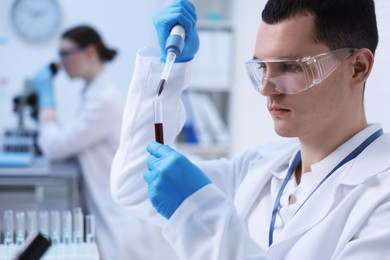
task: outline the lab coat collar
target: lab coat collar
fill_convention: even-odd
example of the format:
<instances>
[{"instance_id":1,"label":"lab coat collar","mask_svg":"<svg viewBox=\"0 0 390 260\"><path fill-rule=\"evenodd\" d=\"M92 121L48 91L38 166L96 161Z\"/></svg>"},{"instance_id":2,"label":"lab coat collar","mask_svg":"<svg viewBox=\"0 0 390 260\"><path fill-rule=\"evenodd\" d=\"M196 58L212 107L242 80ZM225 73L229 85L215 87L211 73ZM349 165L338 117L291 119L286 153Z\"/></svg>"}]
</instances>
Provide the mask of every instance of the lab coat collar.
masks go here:
<instances>
[{"instance_id":1,"label":"lab coat collar","mask_svg":"<svg viewBox=\"0 0 390 260\"><path fill-rule=\"evenodd\" d=\"M368 179L390 168L389 157L390 159L390 134L387 133L383 135L376 140L363 151L352 164L350 164L348 170L344 171L341 177L340 183L344 185L355 186L364 183ZM380 151L380 156L378 156L378 151Z\"/></svg>"},{"instance_id":2,"label":"lab coat collar","mask_svg":"<svg viewBox=\"0 0 390 260\"><path fill-rule=\"evenodd\" d=\"M254 149L258 149L258 159L251 163L248 170L250 172L242 182L235 198L235 203L237 210L244 219L246 216L257 198L258 194L263 188L266 183L270 180L272 175L278 175L281 179L285 177L290 162L293 157L291 155L299 150L299 144L297 140L283 142L268 144ZM260 173L255 169L263 169L265 168L270 169L269 171ZM267 173L267 177L263 175ZM256 182L256 186L252 184ZM265 150L265 153L261 152Z\"/></svg>"},{"instance_id":3,"label":"lab coat collar","mask_svg":"<svg viewBox=\"0 0 390 260\"><path fill-rule=\"evenodd\" d=\"M337 171L326 181L322 185L320 189L313 193L310 199L306 201L305 205L299 210L289 223L275 239L273 244L271 245L270 250L287 240L297 236L310 229L324 219L332 207L336 197L337 191L342 185L357 185L385 170L389 168L390 164L387 158L390 158L390 135L387 134L380 137L368 146L358 157L351 161L344 167L340 167L341 174L337 175ZM344 157L364 141L369 136L381 128L380 125L371 125L357 134L326 158L331 159L336 165L334 154L339 156L344 155ZM378 150L383 156L379 157ZM325 165L327 164L325 159Z\"/></svg>"},{"instance_id":4,"label":"lab coat collar","mask_svg":"<svg viewBox=\"0 0 390 260\"><path fill-rule=\"evenodd\" d=\"M325 158L319 162L311 165L312 172L315 176L318 183L344 158L361 144L366 139L375 132L380 129L381 129L381 125L377 124L372 124L355 135L346 142L339 147ZM291 157L288 163L289 164L283 163L278 167L270 170L273 176L279 179L284 179L286 176L286 169L290 166L298 151L298 148ZM357 180L357 184L362 182L365 179L356 179L356 175L353 176L349 175L344 179L346 185L350 182L355 183ZM370 151L368 149L374 145L372 144L364 150ZM363 173L363 178L368 173ZM365 154L363 150L361 155Z\"/></svg>"},{"instance_id":5,"label":"lab coat collar","mask_svg":"<svg viewBox=\"0 0 390 260\"><path fill-rule=\"evenodd\" d=\"M287 156L286 161L285 161L277 167L270 169L270 171L274 177L275 177L282 180L286 177L288 168L289 168L293 161L299 151L299 148L295 148L295 150L290 157L289 159Z\"/></svg>"},{"instance_id":6,"label":"lab coat collar","mask_svg":"<svg viewBox=\"0 0 390 260\"><path fill-rule=\"evenodd\" d=\"M361 183L366 179L379 172L382 165L385 166L379 162L373 166L372 158L364 158L367 156L373 156L372 150L376 151L381 148L374 144L382 143L379 138L363 150L362 153L355 159L345 165L340 177L340 183L348 185L357 185ZM356 134L321 161L311 166L313 173L317 174L316 177L322 180L342 159L348 157L347 156L370 136L381 128L381 125L377 124L372 124ZM367 162L369 162L369 170L363 171L362 169L356 168L356 164L360 167L367 166ZM353 174L349 174L350 170L354 171L360 169ZM381 161L385 164L385 160Z\"/></svg>"},{"instance_id":7,"label":"lab coat collar","mask_svg":"<svg viewBox=\"0 0 390 260\"><path fill-rule=\"evenodd\" d=\"M289 240L311 229L326 217L332 206L335 199L335 182L329 180L324 182L321 188L315 192L313 194L310 199L306 201L303 207L299 209L289 222L280 233L277 237L274 237L274 241L269 250L275 250L275 247L282 246L284 242Z\"/></svg>"},{"instance_id":8,"label":"lab coat collar","mask_svg":"<svg viewBox=\"0 0 390 260\"><path fill-rule=\"evenodd\" d=\"M345 158L355 149L362 143L370 136L382 127L378 124L372 124L367 127L355 135L335 150L325 158L319 162L311 165L312 172L318 183L330 172L331 172L334 167L344 158ZM351 164L344 165L348 167Z\"/></svg>"}]
</instances>

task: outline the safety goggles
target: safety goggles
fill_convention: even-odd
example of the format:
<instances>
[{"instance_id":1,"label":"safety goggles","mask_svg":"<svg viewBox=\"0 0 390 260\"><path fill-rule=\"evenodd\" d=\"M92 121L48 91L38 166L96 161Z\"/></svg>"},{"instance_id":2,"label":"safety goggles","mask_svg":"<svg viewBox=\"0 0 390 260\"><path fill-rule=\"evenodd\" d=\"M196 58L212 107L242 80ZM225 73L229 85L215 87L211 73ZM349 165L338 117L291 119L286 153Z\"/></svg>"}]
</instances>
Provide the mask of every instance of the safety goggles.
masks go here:
<instances>
[{"instance_id":1,"label":"safety goggles","mask_svg":"<svg viewBox=\"0 0 390 260\"><path fill-rule=\"evenodd\" d=\"M79 52L83 50L83 48L79 47L72 47L74 48L70 48L65 50L60 50L59 52L59 56L61 60L65 60L67 58L71 55L75 53Z\"/></svg>"},{"instance_id":2,"label":"safety goggles","mask_svg":"<svg viewBox=\"0 0 390 260\"><path fill-rule=\"evenodd\" d=\"M278 92L285 94L295 94L306 90L320 83L335 71L339 65L353 53L358 50L354 48L344 48L313 56L308 56L300 58L281 58L259 59L252 59L245 63L247 72L256 91L261 92L265 82L271 83Z\"/></svg>"}]
</instances>

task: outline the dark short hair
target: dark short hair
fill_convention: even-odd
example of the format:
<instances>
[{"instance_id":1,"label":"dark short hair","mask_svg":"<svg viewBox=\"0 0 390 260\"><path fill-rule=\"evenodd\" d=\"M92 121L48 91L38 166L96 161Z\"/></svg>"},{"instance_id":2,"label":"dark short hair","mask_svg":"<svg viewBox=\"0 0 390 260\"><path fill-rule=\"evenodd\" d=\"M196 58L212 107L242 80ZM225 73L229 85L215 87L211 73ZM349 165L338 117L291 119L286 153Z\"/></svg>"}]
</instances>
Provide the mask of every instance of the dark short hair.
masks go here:
<instances>
[{"instance_id":1,"label":"dark short hair","mask_svg":"<svg viewBox=\"0 0 390 260\"><path fill-rule=\"evenodd\" d=\"M374 55L378 44L378 33L375 10L375 5L373 0L268 0L262 14L262 18L265 23L274 24L281 22L298 14L305 13L313 14L315 18L315 26L314 39L318 42L323 42L332 50L351 47L356 48L369 48Z\"/></svg>"},{"instance_id":2,"label":"dark short hair","mask_svg":"<svg viewBox=\"0 0 390 260\"><path fill-rule=\"evenodd\" d=\"M62 34L62 38L66 38L71 40L75 42L79 47L84 48L91 44L95 46L98 52L99 57L103 61L111 61L116 55L118 51L106 47L97 31L91 27L86 25L82 25L69 29Z\"/></svg>"}]
</instances>

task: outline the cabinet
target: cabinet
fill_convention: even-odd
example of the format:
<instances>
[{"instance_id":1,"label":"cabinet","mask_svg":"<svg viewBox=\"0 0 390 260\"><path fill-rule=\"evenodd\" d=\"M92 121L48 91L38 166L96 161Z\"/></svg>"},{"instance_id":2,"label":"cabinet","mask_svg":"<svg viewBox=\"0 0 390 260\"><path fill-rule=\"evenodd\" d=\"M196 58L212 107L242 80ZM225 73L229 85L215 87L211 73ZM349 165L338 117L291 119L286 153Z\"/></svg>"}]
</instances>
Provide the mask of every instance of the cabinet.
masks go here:
<instances>
[{"instance_id":1,"label":"cabinet","mask_svg":"<svg viewBox=\"0 0 390 260\"><path fill-rule=\"evenodd\" d=\"M233 37L234 33L231 12L233 0L192 0L193 4L196 6L198 14L198 29L200 40L200 48L194 60L190 85L187 91L183 95L183 100L187 113L187 121L185 126L177 140L177 147L181 152L198 156L207 159L216 158L228 155L230 143L230 129L229 125L231 92L233 79L234 46Z\"/></svg>"}]
</instances>

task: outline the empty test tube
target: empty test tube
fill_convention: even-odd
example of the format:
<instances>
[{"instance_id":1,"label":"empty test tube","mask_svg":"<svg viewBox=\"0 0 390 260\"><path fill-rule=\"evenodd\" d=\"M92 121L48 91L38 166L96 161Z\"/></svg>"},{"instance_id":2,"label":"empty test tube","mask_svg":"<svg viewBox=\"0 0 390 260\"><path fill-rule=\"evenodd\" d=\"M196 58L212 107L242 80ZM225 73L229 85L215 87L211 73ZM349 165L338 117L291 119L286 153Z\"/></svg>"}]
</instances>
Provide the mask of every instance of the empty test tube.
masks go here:
<instances>
[{"instance_id":1,"label":"empty test tube","mask_svg":"<svg viewBox=\"0 0 390 260\"><path fill-rule=\"evenodd\" d=\"M80 207L75 207L73 213L73 226L74 242L77 244L81 244L85 241L83 241L84 227L83 219L84 217L82 211Z\"/></svg>"},{"instance_id":2,"label":"empty test tube","mask_svg":"<svg viewBox=\"0 0 390 260\"><path fill-rule=\"evenodd\" d=\"M50 235L51 241L53 245L56 245L60 243L60 231L61 227L60 218L60 212L58 211L51 211L50 214Z\"/></svg>"},{"instance_id":3,"label":"empty test tube","mask_svg":"<svg viewBox=\"0 0 390 260\"><path fill-rule=\"evenodd\" d=\"M96 240L95 239L96 228L95 223L95 217L92 215L86 215L86 219L85 217L86 223L86 242L89 243L95 243Z\"/></svg>"},{"instance_id":4,"label":"empty test tube","mask_svg":"<svg viewBox=\"0 0 390 260\"><path fill-rule=\"evenodd\" d=\"M30 236L31 234L35 234L38 230L37 226L37 212L33 210L29 210L31 211L27 211L27 235Z\"/></svg>"},{"instance_id":5,"label":"empty test tube","mask_svg":"<svg viewBox=\"0 0 390 260\"><path fill-rule=\"evenodd\" d=\"M17 245L21 245L24 243L25 239L26 232L25 223L25 215L24 211L16 211L15 214L15 227L16 243Z\"/></svg>"},{"instance_id":6,"label":"empty test tube","mask_svg":"<svg viewBox=\"0 0 390 260\"><path fill-rule=\"evenodd\" d=\"M67 210L62 212L62 243L65 244L71 244L72 242L72 215L70 210Z\"/></svg>"},{"instance_id":7,"label":"empty test tube","mask_svg":"<svg viewBox=\"0 0 390 260\"><path fill-rule=\"evenodd\" d=\"M39 230L42 235L46 238L49 238L49 220L48 211L47 211L44 210L39 212Z\"/></svg>"},{"instance_id":8,"label":"empty test tube","mask_svg":"<svg viewBox=\"0 0 390 260\"><path fill-rule=\"evenodd\" d=\"M7 246L13 244L13 238L14 226L14 222L13 211L11 210L8 210L4 211L3 223L4 227L4 244Z\"/></svg>"}]
</instances>

